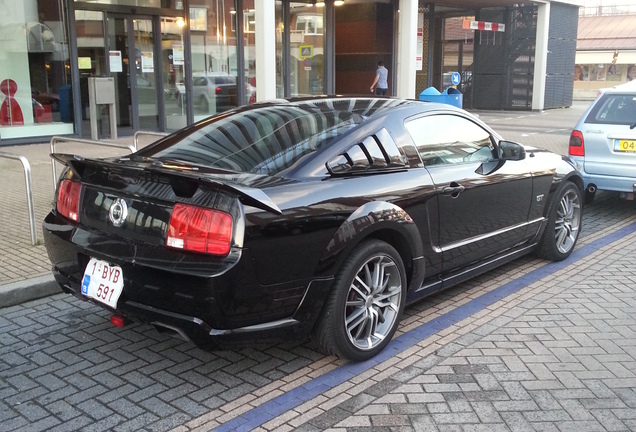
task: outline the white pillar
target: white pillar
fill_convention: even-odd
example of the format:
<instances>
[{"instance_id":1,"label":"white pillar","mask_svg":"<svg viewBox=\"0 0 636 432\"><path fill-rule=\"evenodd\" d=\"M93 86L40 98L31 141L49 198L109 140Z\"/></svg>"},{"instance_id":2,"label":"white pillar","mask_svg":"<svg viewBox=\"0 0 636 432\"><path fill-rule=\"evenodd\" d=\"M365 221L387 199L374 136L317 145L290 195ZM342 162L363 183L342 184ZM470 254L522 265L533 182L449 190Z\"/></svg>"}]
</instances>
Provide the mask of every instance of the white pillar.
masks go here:
<instances>
[{"instance_id":1,"label":"white pillar","mask_svg":"<svg viewBox=\"0 0 636 432\"><path fill-rule=\"evenodd\" d=\"M417 35L418 0L399 0L398 38L397 71L395 71L397 79L397 88L394 94L398 97L411 99L415 98L416 87L415 83L416 77L416 57Z\"/></svg>"},{"instance_id":2,"label":"white pillar","mask_svg":"<svg viewBox=\"0 0 636 432\"><path fill-rule=\"evenodd\" d=\"M545 101L546 78L548 51L550 13L550 2L538 3L537 27L536 34L535 59L534 70L532 105L532 110L543 110Z\"/></svg>"},{"instance_id":3,"label":"white pillar","mask_svg":"<svg viewBox=\"0 0 636 432\"><path fill-rule=\"evenodd\" d=\"M275 0L259 0L255 2L255 27L256 69L256 78L257 100L259 102L276 98L276 53Z\"/></svg>"}]
</instances>

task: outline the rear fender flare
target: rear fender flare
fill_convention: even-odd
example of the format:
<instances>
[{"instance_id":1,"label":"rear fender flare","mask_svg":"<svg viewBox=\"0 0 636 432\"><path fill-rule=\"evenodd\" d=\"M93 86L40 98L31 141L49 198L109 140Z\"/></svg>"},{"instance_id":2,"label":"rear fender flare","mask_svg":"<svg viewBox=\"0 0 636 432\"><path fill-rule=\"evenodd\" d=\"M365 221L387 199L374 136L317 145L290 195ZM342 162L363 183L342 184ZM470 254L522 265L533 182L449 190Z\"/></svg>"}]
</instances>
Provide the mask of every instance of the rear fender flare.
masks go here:
<instances>
[{"instance_id":1,"label":"rear fender flare","mask_svg":"<svg viewBox=\"0 0 636 432\"><path fill-rule=\"evenodd\" d=\"M424 277L424 266L422 237L415 223L407 212L394 204L381 201L374 201L365 204L354 211L338 229L330 240L320 260L316 275L323 277L333 277L340 268L344 260L359 243L368 238L376 238L385 241L393 246L402 257L407 271L408 289L419 288Z\"/></svg>"}]
</instances>

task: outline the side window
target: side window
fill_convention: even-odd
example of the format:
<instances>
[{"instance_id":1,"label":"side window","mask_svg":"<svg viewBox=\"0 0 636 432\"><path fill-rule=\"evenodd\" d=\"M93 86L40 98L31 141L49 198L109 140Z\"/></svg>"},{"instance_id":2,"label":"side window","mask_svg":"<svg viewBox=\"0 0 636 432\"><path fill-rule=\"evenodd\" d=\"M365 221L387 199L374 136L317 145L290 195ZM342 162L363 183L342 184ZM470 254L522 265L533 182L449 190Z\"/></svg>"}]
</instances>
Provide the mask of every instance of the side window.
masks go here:
<instances>
[{"instance_id":1,"label":"side window","mask_svg":"<svg viewBox=\"0 0 636 432\"><path fill-rule=\"evenodd\" d=\"M427 166L445 164L453 164L471 162L482 162L492 159L494 154L494 148L490 134L485 129L465 118L448 114L421 117L407 122L405 126L418 150L423 163Z\"/></svg>"}]
</instances>

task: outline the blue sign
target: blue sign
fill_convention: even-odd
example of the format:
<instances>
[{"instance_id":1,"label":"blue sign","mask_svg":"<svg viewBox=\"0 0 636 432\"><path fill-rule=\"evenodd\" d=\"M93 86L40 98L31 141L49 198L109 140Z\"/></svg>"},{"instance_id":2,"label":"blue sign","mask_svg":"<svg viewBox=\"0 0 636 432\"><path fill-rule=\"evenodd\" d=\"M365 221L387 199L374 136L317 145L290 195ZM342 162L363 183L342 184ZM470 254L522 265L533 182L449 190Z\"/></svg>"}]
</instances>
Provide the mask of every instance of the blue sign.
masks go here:
<instances>
[{"instance_id":1,"label":"blue sign","mask_svg":"<svg viewBox=\"0 0 636 432\"><path fill-rule=\"evenodd\" d=\"M459 73L457 72L453 72L451 76L451 81L452 85L456 85L455 86L459 84L461 80L461 77Z\"/></svg>"}]
</instances>

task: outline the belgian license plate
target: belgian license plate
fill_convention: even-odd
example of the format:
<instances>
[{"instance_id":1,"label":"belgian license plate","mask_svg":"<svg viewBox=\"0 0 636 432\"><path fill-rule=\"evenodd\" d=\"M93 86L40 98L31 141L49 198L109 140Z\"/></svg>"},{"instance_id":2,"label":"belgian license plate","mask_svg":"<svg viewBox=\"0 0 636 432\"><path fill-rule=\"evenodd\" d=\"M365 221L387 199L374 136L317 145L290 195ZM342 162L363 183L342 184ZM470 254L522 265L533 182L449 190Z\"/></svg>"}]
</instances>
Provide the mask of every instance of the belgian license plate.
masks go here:
<instances>
[{"instance_id":1,"label":"belgian license plate","mask_svg":"<svg viewBox=\"0 0 636 432\"><path fill-rule=\"evenodd\" d=\"M81 288L82 294L94 299L115 309L119 298L123 290L123 273L121 267L106 262L92 257L85 270Z\"/></svg>"},{"instance_id":2,"label":"belgian license plate","mask_svg":"<svg viewBox=\"0 0 636 432\"><path fill-rule=\"evenodd\" d=\"M636 152L636 140L617 140L619 139L615 140L615 151L628 152Z\"/></svg>"}]
</instances>

